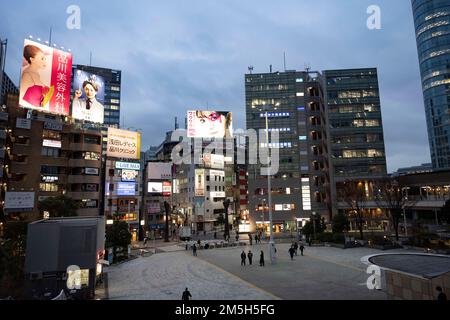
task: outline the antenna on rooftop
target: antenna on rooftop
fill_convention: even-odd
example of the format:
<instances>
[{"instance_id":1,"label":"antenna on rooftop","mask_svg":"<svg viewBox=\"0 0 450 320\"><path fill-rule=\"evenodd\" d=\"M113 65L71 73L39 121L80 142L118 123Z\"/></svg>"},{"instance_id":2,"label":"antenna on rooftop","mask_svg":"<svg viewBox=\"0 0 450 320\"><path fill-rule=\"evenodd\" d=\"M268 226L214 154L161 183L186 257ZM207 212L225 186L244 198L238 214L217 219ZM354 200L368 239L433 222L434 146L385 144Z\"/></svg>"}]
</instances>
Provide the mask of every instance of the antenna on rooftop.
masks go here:
<instances>
[{"instance_id":1,"label":"antenna on rooftop","mask_svg":"<svg viewBox=\"0 0 450 320\"><path fill-rule=\"evenodd\" d=\"M252 73L254 69L254 68L251 64L248 68L249 73L252 74Z\"/></svg>"}]
</instances>

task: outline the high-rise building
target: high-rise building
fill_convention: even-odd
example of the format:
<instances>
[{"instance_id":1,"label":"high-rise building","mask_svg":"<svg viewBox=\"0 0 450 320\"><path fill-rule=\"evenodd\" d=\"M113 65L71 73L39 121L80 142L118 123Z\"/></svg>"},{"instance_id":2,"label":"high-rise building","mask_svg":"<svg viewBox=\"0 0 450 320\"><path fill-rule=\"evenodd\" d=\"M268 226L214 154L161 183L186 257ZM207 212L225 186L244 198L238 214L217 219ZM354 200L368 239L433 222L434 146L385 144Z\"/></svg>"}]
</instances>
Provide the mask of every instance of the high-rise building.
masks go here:
<instances>
[{"instance_id":1,"label":"high-rise building","mask_svg":"<svg viewBox=\"0 0 450 320\"><path fill-rule=\"evenodd\" d=\"M2 104L6 102L7 96L9 94L17 95L19 94L19 90L18 88L13 82L8 75L7 75L5 71L3 74L0 97L0 104Z\"/></svg>"},{"instance_id":2,"label":"high-rise building","mask_svg":"<svg viewBox=\"0 0 450 320\"><path fill-rule=\"evenodd\" d=\"M328 220L330 212L329 180L327 152L327 134L325 128L325 109L323 89L319 72L288 71L260 74L249 74L245 75L247 130L252 129L266 133L266 112L268 119L268 133L279 132L279 141L269 140L270 147L279 149L279 170L272 175L272 190L268 191L268 177L260 174L260 169L266 165L248 165L248 197L251 232L262 231L269 233L269 213L268 194L272 194L273 229L274 233L283 232L294 232L317 213ZM262 141L258 141L258 147L264 147L266 142L264 137Z\"/></svg>"},{"instance_id":3,"label":"high-rise building","mask_svg":"<svg viewBox=\"0 0 450 320\"><path fill-rule=\"evenodd\" d=\"M339 211L348 213L350 209L344 198L345 193L350 191L345 183L355 183L365 190L368 200L372 198L374 182L387 176L386 160L377 69L375 68L361 69L331 70L323 72L326 91L326 95L328 126L331 187L334 213ZM373 201L365 201L368 227L383 229L386 222L386 217L380 214L377 204ZM351 219L352 228L356 226L356 222Z\"/></svg>"},{"instance_id":4,"label":"high-rise building","mask_svg":"<svg viewBox=\"0 0 450 320\"><path fill-rule=\"evenodd\" d=\"M432 163L435 169L446 169L450 168L450 96L449 92L450 86L450 1L442 0L412 0L413 11L423 91Z\"/></svg>"},{"instance_id":5,"label":"high-rise building","mask_svg":"<svg viewBox=\"0 0 450 320\"><path fill-rule=\"evenodd\" d=\"M119 128L120 124L120 113L121 91L121 71L104 68L90 66L80 65L74 65L72 74L75 75L77 70L84 71L94 75L99 76L103 78L105 83L105 92L103 104L105 108L104 119L104 123L105 127L112 127Z\"/></svg>"}]
</instances>

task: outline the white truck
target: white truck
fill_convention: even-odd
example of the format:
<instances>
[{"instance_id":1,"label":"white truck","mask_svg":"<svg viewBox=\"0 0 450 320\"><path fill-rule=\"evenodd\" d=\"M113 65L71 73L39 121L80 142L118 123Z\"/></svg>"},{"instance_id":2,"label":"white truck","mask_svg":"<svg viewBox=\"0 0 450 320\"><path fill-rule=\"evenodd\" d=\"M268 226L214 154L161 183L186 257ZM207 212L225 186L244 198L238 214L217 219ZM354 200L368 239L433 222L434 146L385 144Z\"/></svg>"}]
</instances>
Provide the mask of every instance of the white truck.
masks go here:
<instances>
[{"instance_id":1,"label":"white truck","mask_svg":"<svg viewBox=\"0 0 450 320\"><path fill-rule=\"evenodd\" d=\"M192 235L191 232L191 227L187 226L182 226L180 230L180 240L183 241L190 241Z\"/></svg>"}]
</instances>

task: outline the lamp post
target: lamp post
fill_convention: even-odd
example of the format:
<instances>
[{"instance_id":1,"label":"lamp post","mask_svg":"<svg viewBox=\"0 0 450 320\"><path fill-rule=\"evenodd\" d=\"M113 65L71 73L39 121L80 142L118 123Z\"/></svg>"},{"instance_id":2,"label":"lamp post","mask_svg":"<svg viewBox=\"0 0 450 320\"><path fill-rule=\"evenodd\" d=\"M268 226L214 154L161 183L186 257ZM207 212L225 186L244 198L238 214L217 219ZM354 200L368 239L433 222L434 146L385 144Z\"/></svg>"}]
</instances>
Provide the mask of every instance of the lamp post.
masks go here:
<instances>
[{"instance_id":1,"label":"lamp post","mask_svg":"<svg viewBox=\"0 0 450 320\"><path fill-rule=\"evenodd\" d=\"M314 236L314 240L316 240L316 212L314 212L312 213L313 219L313 224Z\"/></svg>"},{"instance_id":2,"label":"lamp post","mask_svg":"<svg viewBox=\"0 0 450 320\"><path fill-rule=\"evenodd\" d=\"M273 235L273 226L272 209L272 205L271 182L271 164L269 163L270 159L270 152L267 153L268 179L268 194L269 216L269 226L270 230L269 247L270 259L272 264L276 262L276 250ZM269 145L269 129L268 112L267 107L259 111L265 111L265 117L266 137L266 141L268 150L270 150Z\"/></svg>"}]
</instances>

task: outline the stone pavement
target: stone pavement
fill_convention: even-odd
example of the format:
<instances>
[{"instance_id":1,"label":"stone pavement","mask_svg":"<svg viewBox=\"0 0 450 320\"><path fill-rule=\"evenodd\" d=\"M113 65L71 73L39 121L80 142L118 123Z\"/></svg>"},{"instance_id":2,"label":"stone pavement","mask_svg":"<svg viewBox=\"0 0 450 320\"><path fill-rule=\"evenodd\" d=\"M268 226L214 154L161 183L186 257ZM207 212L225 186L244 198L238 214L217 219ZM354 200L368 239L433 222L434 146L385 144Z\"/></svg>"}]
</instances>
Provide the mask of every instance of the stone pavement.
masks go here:
<instances>
[{"instance_id":1,"label":"stone pavement","mask_svg":"<svg viewBox=\"0 0 450 320\"><path fill-rule=\"evenodd\" d=\"M292 262L288 253L289 244L277 244L278 254L278 264L270 265L267 244L207 250L198 250L198 257L193 257L191 251L186 252L183 248L175 244L160 249L167 251L145 258L139 258L121 265L108 267L108 295L110 299L179 300L184 289L188 287L195 300L269 300L277 298L291 300L341 300L345 299L358 300L377 300L386 299L385 293L378 291L369 291L366 286L367 277L366 266L361 263L360 259L365 256L382 252L378 250L365 248L343 249L324 247L306 247L304 257L298 256ZM254 253L254 266L240 267L240 252L250 250ZM259 267L259 254L262 249L265 253L266 267ZM402 249L388 252L404 252Z\"/></svg>"},{"instance_id":2,"label":"stone pavement","mask_svg":"<svg viewBox=\"0 0 450 320\"><path fill-rule=\"evenodd\" d=\"M182 293L187 286L195 300L271 300L277 298L250 284L244 282L232 275L204 261L184 252L170 252L155 255L145 258L139 258L129 262L107 268L108 276L108 298L114 300L181 300Z\"/></svg>"}]
</instances>

